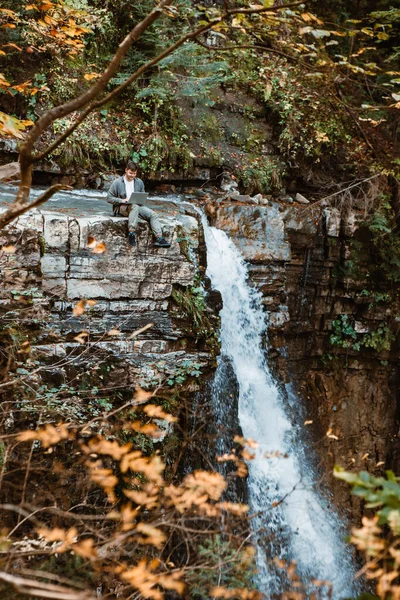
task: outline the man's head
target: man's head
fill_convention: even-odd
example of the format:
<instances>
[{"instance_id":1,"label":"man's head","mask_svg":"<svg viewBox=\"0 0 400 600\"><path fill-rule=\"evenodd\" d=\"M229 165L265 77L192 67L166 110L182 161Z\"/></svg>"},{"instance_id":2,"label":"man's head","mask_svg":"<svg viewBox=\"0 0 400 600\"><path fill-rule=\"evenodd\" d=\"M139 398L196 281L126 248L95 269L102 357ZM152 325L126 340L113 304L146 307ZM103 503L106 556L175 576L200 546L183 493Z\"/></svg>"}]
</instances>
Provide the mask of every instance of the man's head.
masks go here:
<instances>
[{"instance_id":1,"label":"man's head","mask_svg":"<svg viewBox=\"0 0 400 600\"><path fill-rule=\"evenodd\" d=\"M125 172L125 176L128 181L132 181L136 176L138 167L136 163L132 161L128 161L126 165Z\"/></svg>"}]
</instances>

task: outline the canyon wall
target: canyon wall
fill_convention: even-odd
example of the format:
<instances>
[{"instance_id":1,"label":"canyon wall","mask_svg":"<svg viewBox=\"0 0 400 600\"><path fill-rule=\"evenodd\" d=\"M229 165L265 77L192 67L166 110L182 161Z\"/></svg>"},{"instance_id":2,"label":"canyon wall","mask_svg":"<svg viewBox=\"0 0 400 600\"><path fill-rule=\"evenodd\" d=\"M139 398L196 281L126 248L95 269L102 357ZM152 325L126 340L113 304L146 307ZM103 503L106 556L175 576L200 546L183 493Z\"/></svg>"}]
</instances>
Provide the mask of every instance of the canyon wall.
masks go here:
<instances>
[{"instance_id":1,"label":"canyon wall","mask_svg":"<svg viewBox=\"0 0 400 600\"><path fill-rule=\"evenodd\" d=\"M287 402L287 407L299 435L308 447L338 506L352 507L358 513L359 503L349 495L349 487L332 477L333 467L337 464L349 470L365 470L381 474L386 467L399 473L398 404L400 399L399 338L399 300L395 286L389 294L379 290L379 282L370 279L368 266L374 259L361 243L363 213L355 209L342 212L335 208L312 205L286 205L273 203L268 206L221 205L216 212L214 224L228 232L247 260L251 279L263 295L263 302L268 312L268 338L265 342L270 361Z\"/></svg>"}]
</instances>

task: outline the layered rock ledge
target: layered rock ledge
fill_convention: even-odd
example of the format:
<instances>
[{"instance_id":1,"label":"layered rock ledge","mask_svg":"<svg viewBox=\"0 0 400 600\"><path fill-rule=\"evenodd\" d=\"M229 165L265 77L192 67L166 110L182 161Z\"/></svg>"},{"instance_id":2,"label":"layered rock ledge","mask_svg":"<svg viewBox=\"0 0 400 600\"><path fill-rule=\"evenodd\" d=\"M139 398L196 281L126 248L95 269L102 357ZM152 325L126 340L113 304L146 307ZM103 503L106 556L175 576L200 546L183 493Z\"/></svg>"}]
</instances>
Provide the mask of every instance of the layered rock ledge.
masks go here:
<instances>
[{"instance_id":1,"label":"layered rock ledge","mask_svg":"<svg viewBox=\"0 0 400 600\"><path fill-rule=\"evenodd\" d=\"M193 325L186 308L173 300L174 292L179 291L190 296L192 286L200 286L204 272L201 229L195 211L176 202L158 201L158 205L164 236L172 243L169 249L155 248L147 223L139 223L137 248L130 248L127 239L127 219L104 215L76 216L43 210L34 210L20 218L0 234L0 245L3 249L1 267L3 273L0 298L3 326L9 330L16 328L29 333L31 349L27 365L41 368L43 377L59 385L67 381L73 371L95 369L99 359L108 364L108 385L153 387L179 375L183 377L193 364L204 374L214 362L213 354L208 347L204 331L200 334Z\"/></svg>"}]
</instances>

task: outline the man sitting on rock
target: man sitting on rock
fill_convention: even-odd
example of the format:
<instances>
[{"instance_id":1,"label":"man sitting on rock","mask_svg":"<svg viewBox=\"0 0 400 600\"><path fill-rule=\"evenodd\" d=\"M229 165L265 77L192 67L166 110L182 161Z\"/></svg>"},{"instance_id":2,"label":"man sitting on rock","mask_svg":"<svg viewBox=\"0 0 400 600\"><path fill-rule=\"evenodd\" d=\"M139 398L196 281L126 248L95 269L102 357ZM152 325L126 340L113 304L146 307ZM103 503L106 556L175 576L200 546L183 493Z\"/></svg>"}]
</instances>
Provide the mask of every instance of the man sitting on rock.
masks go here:
<instances>
[{"instance_id":1,"label":"man sitting on rock","mask_svg":"<svg viewBox=\"0 0 400 600\"><path fill-rule=\"evenodd\" d=\"M130 204L129 200L133 192L144 192L144 184L142 180L137 177L137 165L134 161L129 161L126 166L125 172L124 176L117 178L111 185L107 197L107 202L113 205L113 212L114 216L128 217L129 228L128 241L131 246L136 246L136 230L139 217L148 222L153 234L155 238L154 246L164 248L168 248L172 245L162 237L162 232L158 216L156 212L145 206L137 204Z\"/></svg>"}]
</instances>

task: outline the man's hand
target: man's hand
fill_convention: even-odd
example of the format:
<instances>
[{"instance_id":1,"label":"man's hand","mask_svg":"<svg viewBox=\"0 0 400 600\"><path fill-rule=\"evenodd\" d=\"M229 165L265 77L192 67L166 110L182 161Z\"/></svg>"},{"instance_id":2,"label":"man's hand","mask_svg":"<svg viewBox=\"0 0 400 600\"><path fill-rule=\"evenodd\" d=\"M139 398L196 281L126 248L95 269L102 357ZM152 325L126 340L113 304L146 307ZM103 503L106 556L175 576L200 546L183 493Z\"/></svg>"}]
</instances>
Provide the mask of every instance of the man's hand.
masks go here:
<instances>
[{"instance_id":1,"label":"man's hand","mask_svg":"<svg viewBox=\"0 0 400 600\"><path fill-rule=\"evenodd\" d=\"M123 199L121 199L120 202L123 203L128 203L129 201L129 199L127 198Z\"/></svg>"}]
</instances>

